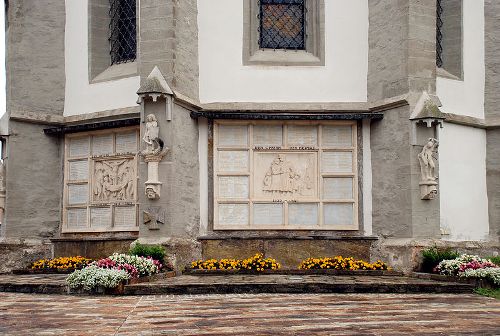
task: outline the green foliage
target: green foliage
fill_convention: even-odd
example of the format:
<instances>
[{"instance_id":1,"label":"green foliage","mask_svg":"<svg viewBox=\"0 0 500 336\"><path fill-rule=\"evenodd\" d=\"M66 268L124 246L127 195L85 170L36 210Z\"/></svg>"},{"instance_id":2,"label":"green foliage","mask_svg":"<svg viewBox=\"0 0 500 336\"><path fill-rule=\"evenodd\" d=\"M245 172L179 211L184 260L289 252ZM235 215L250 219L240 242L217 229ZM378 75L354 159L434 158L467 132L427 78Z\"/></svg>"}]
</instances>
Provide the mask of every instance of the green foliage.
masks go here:
<instances>
[{"instance_id":1,"label":"green foliage","mask_svg":"<svg viewBox=\"0 0 500 336\"><path fill-rule=\"evenodd\" d=\"M490 260L490 261L498 266L500 266L500 256L496 256L494 257L490 257L486 258Z\"/></svg>"},{"instance_id":2,"label":"green foliage","mask_svg":"<svg viewBox=\"0 0 500 336\"><path fill-rule=\"evenodd\" d=\"M150 257L155 260L157 260L163 263L166 252L164 248L160 245L145 245L138 243L137 243L130 249L129 254L132 255L144 257Z\"/></svg>"},{"instance_id":3,"label":"green foliage","mask_svg":"<svg viewBox=\"0 0 500 336\"><path fill-rule=\"evenodd\" d=\"M491 289L489 288L478 288L474 290L475 293L480 295L494 298L500 300L500 288Z\"/></svg>"},{"instance_id":4,"label":"green foliage","mask_svg":"<svg viewBox=\"0 0 500 336\"><path fill-rule=\"evenodd\" d=\"M422 251L423 260L422 267L422 271L428 273L432 273L433 269L443 260L451 260L457 258L460 254L456 251L452 250L448 248L439 250L436 246L433 247L429 248Z\"/></svg>"}]
</instances>

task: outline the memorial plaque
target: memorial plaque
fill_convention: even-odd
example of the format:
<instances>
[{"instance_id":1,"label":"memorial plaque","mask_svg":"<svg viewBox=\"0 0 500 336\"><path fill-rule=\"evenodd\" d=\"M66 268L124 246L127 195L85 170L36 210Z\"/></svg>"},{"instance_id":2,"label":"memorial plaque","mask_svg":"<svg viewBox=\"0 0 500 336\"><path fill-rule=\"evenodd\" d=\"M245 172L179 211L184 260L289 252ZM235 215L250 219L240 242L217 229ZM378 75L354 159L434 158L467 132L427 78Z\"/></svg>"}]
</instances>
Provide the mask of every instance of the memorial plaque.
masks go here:
<instances>
[{"instance_id":1,"label":"memorial plaque","mask_svg":"<svg viewBox=\"0 0 500 336\"><path fill-rule=\"evenodd\" d=\"M253 205L253 219L254 225L284 225L283 218L283 204L276 203L266 204L262 204L258 203Z\"/></svg>"},{"instance_id":2,"label":"memorial plaque","mask_svg":"<svg viewBox=\"0 0 500 336\"><path fill-rule=\"evenodd\" d=\"M79 229L83 229L87 228L87 209L85 208L83 209L68 209L67 212L67 225L68 229L78 230Z\"/></svg>"},{"instance_id":3,"label":"memorial plaque","mask_svg":"<svg viewBox=\"0 0 500 336\"><path fill-rule=\"evenodd\" d=\"M219 179L219 186L218 184L219 192L219 198L230 199L249 199L249 178L246 176L220 176Z\"/></svg>"},{"instance_id":4,"label":"memorial plaque","mask_svg":"<svg viewBox=\"0 0 500 336\"><path fill-rule=\"evenodd\" d=\"M248 151L218 151L218 167L220 172L248 172L248 162L249 160L248 155Z\"/></svg>"},{"instance_id":5,"label":"memorial plaque","mask_svg":"<svg viewBox=\"0 0 500 336\"><path fill-rule=\"evenodd\" d=\"M89 137L84 137L82 138L71 138L69 141L69 157L87 157L89 154Z\"/></svg>"},{"instance_id":6,"label":"memorial plaque","mask_svg":"<svg viewBox=\"0 0 500 336\"><path fill-rule=\"evenodd\" d=\"M290 203L288 208L289 220L289 224L296 226L318 225L318 203Z\"/></svg>"},{"instance_id":7,"label":"memorial plaque","mask_svg":"<svg viewBox=\"0 0 500 336\"><path fill-rule=\"evenodd\" d=\"M321 169L323 173L353 173L353 157L352 152L322 152L322 165Z\"/></svg>"},{"instance_id":8,"label":"memorial plaque","mask_svg":"<svg viewBox=\"0 0 500 336\"><path fill-rule=\"evenodd\" d=\"M254 167L253 171L254 195L256 197L272 200L293 200L308 199L317 197L317 153L313 152L254 152Z\"/></svg>"},{"instance_id":9,"label":"memorial plaque","mask_svg":"<svg viewBox=\"0 0 500 336\"><path fill-rule=\"evenodd\" d=\"M223 226L238 226L236 225L247 226L249 223L249 208L247 204L220 204L218 208L218 214L219 224Z\"/></svg>"},{"instance_id":10,"label":"memorial plaque","mask_svg":"<svg viewBox=\"0 0 500 336\"><path fill-rule=\"evenodd\" d=\"M353 199L353 178L323 178L323 198L332 200L337 199Z\"/></svg>"},{"instance_id":11,"label":"memorial plaque","mask_svg":"<svg viewBox=\"0 0 500 336\"><path fill-rule=\"evenodd\" d=\"M94 136L92 139L92 149L93 153L92 154L96 156L101 155L108 155L113 153L113 135L109 134L111 135Z\"/></svg>"},{"instance_id":12,"label":"memorial plaque","mask_svg":"<svg viewBox=\"0 0 500 336\"><path fill-rule=\"evenodd\" d=\"M111 226L111 208L106 207L108 208L90 208L91 226L93 228L105 228L109 229Z\"/></svg>"},{"instance_id":13,"label":"memorial plaque","mask_svg":"<svg viewBox=\"0 0 500 336\"><path fill-rule=\"evenodd\" d=\"M271 147L282 147L283 143L282 126L280 125L255 125L253 128L253 143L255 147L261 147L264 149Z\"/></svg>"},{"instance_id":14,"label":"memorial plaque","mask_svg":"<svg viewBox=\"0 0 500 336\"><path fill-rule=\"evenodd\" d=\"M121 133L116 134L116 153L136 153L137 151L137 133L134 131L135 132Z\"/></svg>"},{"instance_id":15,"label":"memorial plaque","mask_svg":"<svg viewBox=\"0 0 500 336\"><path fill-rule=\"evenodd\" d=\"M352 126L348 125L330 125L328 126L323 126L322 133L322 147L352 147Z\"/></svg>"},{"instance_id":16,"label":"memorial plaque","mask_svg":"<svg viewBox=\"0 0 500 336\"><path fill-rule=\"evenodd\" d=\"M248 126L244 125L219 125L218 140L218 145L226 147L248 147Z\"/></svg>"},{"instance_id":17,"label":"memorial plaque","mask_svg":"<svg viewBox=\"0 0 500 336\"><path fill-rule=\"evenodd\" d=\"M318 145L318 139L317 134L318 126L301 126L289 125L287 131L288 129L288 146L293 148L294 147L312 147L316 148Z\"/></svg>"},{"instance_id":18,"label":"memorial plaque","mask_svg":"<svg viewBox=\"0 0 500 336\"><path fill-rule=\"evenodd\" d=\"M92 201L101 203L122 202L133 202L136 198L136 184L137 178L136 169L137 165L134 157L126 158L103 158L95 159L93 163L92 186Z\"/></svg>"},{"instance_id":19,"label":"memorial plaque","mask_svg":"<svg viewBox=\"0 0 500 336\"><path fill-rule=\"evenodd\" d=\"M68 163L69 167L68 166L69 172L68 177L69 181L76 181L87 180L89 171L88 160L84 160L80 161L71 161Z\"/></svg>"},{"instance_id":20,"label":"memorial plaque","mask_svg":"<svg viewBox=\"0 0 500 336\"><path fill-rule=\"evenodd\" d=\"M88 202L88 185L86 184L78 184L76 185L68 185L68 201L69 205L83 204L87 204Z\"/></svg>"},{"instance_id":21,"label":"memorial plaque","mask_svg":"<svg viewBox=\"0 0 500 336\"><path fill-rule=\"evenodd\" d=\"M114 228L135 229L137 225L136 224L137 219L136 212L136 206L124 207L119 206L114 208Z\"/></svg>"},{"instance_id":22,"label":"memorial plaque","mask_svg":"<svg viewBox=\"0 0 500 336\"><path fill-rule=\"evenodd\" d=\"M349 203L346 204L342 203L336 204L324 204L323 208L324 210L324 226L348 226L353 225L353 204Z\"/></svg>"}]
</instances>

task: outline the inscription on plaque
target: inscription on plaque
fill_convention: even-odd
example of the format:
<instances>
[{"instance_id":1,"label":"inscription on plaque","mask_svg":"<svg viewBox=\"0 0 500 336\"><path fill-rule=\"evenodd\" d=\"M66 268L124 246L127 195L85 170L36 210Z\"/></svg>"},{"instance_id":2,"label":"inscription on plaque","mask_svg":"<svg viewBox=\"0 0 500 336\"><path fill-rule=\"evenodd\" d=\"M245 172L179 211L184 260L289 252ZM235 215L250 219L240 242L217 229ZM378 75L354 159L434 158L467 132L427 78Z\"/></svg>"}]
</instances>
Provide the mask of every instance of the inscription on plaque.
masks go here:
<instances>
[{"instance_id":1,"label":"inscription on plaque","mask_svg":"<svg viewBox=\"0 0 500 336\"><path fill-rule=\"evenodd\" d=\"M292 147L299 147L304 146L313 147L317 147L318 143L317 139L317 126L288 126L288 145Z\"/></svg>"},{"instance_id":2,"label":"inscription on plaque","mask_svg":"<svg viewBox=\"0 0 500 336\"><path fill-rule=\"evenodd\" d=\"M323 152L322 157L322 172L327 173L353 173L353 157L351 152Z\"/></svg>"},{"instance_id":3,"label":"inscription on plaque","mask_svg":"<svg viewBox=\"0 0 500 336\"><path fill-rule=\"evenodd\" d=\"M88 136L83 138L74 138L69 141L69 156L72 157L77 157L88 156L89 152L89 140Z\"/></svg>"},{"instance_id":4,"label":"inscription on plaque","mask_svg":"<svg viewBox=\"0 0 500 336\"><path fill-rule=\"evenodd\" d=\"M248 172L248 151L219 151L219 162L218 160L219 171L224 172Z\"/></svg>"},{"instance_id":5,"label":"inscription on plaque","mask_svg":"<svg viewBox=\"0 0 500 336\"><path fill-rule=\"evenodd\" d=\"M229 199L248 199L249 195L249 181L248 177L244 176L220 176L219 179L219 197Z\"/></svg>"},{"instance_id":6,"label":"inscription on plaque","mask_svg":"<svg viewBox=\"0 0 500 336\"><path fill-rule=\"evenodd\" d=\"M92 191L92 200L95 202L101 202L105 203L112 202L134 201L135 197L135 158L121 158L119 159L96 160L94 163Z\"/></svg>"},{"instance_id":7,"label":"inscription on plaque","mask_svg":"<svg viewBox=\"0 0 500 336\"><path fill-rule=\"evenodd\" d=\"M249 221L249 209L247 204L220 204L218 209L219 215L219 224L227 226L240 225L244 225L244 226L248 225Z\"/></svg>"},{"instance_id":8,"label":"inscription on plaque","mask_svg":"<svg viewBox=\"0 0 500 336\"><path fill-rule=\"evenodd\" d=\"M255 147L258 148L266 149L270 147L277 147L281 148L283 144L282 125L257 125L253 127L253 142Z\"/></svg>"},{"instance_id":9,"label":"inscription on plaque","mask_svg":"<svg viewBox=\"0 0 500 336\"><path fill-rule=\"evenodd\" d=\"M293 200L299 198L309 198L317 196L317 178L316 167L317 153L256 153L254 156L255 163L254 170L254 190L255 196L270 199L274 199Z\"/></svg>"},{"instance_id":10,"label":"inscription on plaque","mask_svg":"<svg viewBox=\"0 0 500 336\"><path fill-rule=\"evenodd\" d=\"M283 225L283 204L262 204L258 203L253 205L253 220L255 225Z\"/></svg>"},{"instance_id":11,"label":"inscription on plaque","mask_svg":"<svg viewBox=\"0 0 500 336\"><path fill-rule=\"evenodd\" d=\"M338 203L340 204L324 204L324 224L327 226L353 225L353 204L344 204Z\"/></svg>"},{"instance_id":12,"label":"inscription on plaque","mask_svg":"<svg viewBox=\"0 0 500 336\"><path fill-rule=\"evenodd\" d=\"M86 184L82 184L80 185L68 185L68 202L70 205L81 204L86 204L88 200L88 185Z\"/></svg>"},{"instance_id":13,"label":"inscription on plaque","mask_svg":"<svg viewBox=\"0 0 500 336\"><path fill-rule=\"evenodd\" d=\"M69 180L72 181L87 180L88 178L89 167L88 166L88 160L85 160L81 161L70 161L69 164Z\"/></svg>"},{"instance_id":14,"label":"inscription on plaque","mask_svg":"<svg viewBox=\"0 0 500 336\"><path fill-rule=\"evenodd\" d=\"M352 126L347 125L345 126L331 125L333 126L323 126L323 130L322 135L323 146L328 147L352 147Z\"/></svg>"},{"instance_id":15,"label":"inscription on plaque","mask_svg":"<svg viewBox=\"0 0 500 336\"><path fill-rule=\"evenodd\" d=\"M92 154L95 156L104 155L108 155L112 153L113 151L113 136L111 135L103 135L101 136L94 136L92 139Z\"/></svg>"},{"instance_id":16,"label":"inscription on plaque","mask_svg":"<svg viewBox=\"0 0 500 336\"><path fill-rule=\"evenodd\" d=\"M75 229L82 229L87 227L87 209L68 209L67 212L67 224L68 228Z\"/></svg>"},{"instance_id":17,"label":"inscription on plaque","mask_svg":"<svg viewBox=\"0 0 500 336\"><path fill-rule=\"evenodd\" d=\"M91 227L96 228L109 228L111 225L111 208L91 208L90 211L91 223Z\"/></svg>"},{"instance_id":18,"label":"inscription on plaque","mask_svg":"<svg viewBox=\"0 0 500 336\"><path fill-rule=\"evenodd\" d=\"M318 203L304 203L302 204L296 203L294 204L289 204L289 224L294 226L311 225L318 225Z\"/></svg>"},{"instance_id":19,"label":"inscription on plaque","mask_svg":"<svg viewBox=\"0 0 500 336\"><path fill-rule=\"evenodd\" d=\"M219 135L218 142L219 146L234 147L246 147L248 144L248 128L245 124L244 126L239 125L219 125Z\"/></svg>"},{"instance_id":20,"label":"inscription on plaque","mask_svg":"<svg viewBox=\"0 0 500 336\"><path fill-rule=\"evenodd\" d=\"M115 210L114 217L114 227L119 228L127 228L131 229L135 227L136 225L136 208L137 207L134 206L130 207L115 207L114 212Z\"/></svg>"},{"instance_id":21,"label":"inscription on plaque","mask_svg":"<svg viewBox=\"0 0 500 336\"><path fill-rule=\"evenodd\" d=\"M131 132L127 133L120 133L116 134L116 153L133 153L137 152L137 136L136 132Z\"/></svg>"},{"instance_id":22,"label":"inscription on plaque","mask_svg":"<svg viewBox=\"0 0 500 336\"><path fill-rule=\"evenodd\" d=\"M323 187L324 199L328 199L332 200L337 199L353 199L353 178L324 178L323 181Z\"/></svg>"}]
</instances>

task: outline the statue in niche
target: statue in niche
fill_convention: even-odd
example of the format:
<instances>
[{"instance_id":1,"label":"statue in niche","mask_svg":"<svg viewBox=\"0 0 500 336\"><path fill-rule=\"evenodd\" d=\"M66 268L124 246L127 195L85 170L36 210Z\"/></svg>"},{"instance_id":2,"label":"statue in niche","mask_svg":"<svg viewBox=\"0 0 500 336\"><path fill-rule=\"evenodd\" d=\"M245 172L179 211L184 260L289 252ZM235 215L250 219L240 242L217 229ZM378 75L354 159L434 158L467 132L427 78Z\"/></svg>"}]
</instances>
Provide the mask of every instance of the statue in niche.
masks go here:
<instances>
[{"instance_id":1,"label":"statue in niche","mask_svg":"<svg viewBox=\"0 0 500 336\"><path fill-rule=\"evenodd\" d=\"M149 114L146 119L145 131L144 135L143 140L146 144L146 149L141 153L144 155L156 155L160 154L163 149L163 141L159 137L159 128L156 116L153 114Z\"/></svg>"},{"instance_id":2,"label":"statue in niche","mask_svg":"<svg viewBox=\"0 0 500 336\"><path fill-rule=\"evenodd\" d=\"M122 159L120 160L103 160L95 161L94 168L93 193L93 197L94 201L102 202L121 201L133 201L135 198L134 182L135 178L134 159Z\"/></svg>"},{"instance_id":3,"label":"statue in niche","mask_svg":"<svg viewBox=\"0 0 500 336\"><path fill-rule=\"evenodd\" d=\"M437 186L436 165L437 160L435 157L439 144L438 140L433 138L429 138L427 142L424 146L422 150L418 155L418 161L419 159L421 174L420 183L421 198L425 200L431 200L435 198L437 194Z\"/></svg>"},{"instance_id":4,"label":"statue in niche","mask_svg":"<svg viewBox=\"0 0 500 336\"><path fill-rule=\"evenodd\" d=\"M297 171L293 166L291 162L287 161L285 155L279 154L272 162L270 167L265 175L263 183L263 191L265 191L273 194L273 196L278 195L296 195L294 194L304 195L304 191L312 188L312 179L310 173L309 161L307 165L304 173Z\"/></svg>"}]
</instances>

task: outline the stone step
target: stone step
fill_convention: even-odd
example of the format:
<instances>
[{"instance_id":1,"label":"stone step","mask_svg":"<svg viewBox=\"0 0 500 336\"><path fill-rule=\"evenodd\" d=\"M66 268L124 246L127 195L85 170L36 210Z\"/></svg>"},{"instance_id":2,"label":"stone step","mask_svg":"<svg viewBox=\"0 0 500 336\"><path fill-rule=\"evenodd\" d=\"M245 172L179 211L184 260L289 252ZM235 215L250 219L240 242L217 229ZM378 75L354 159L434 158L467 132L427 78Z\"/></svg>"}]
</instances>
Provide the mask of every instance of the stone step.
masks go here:
<instances>
[{"instance_id":1,"label":"stone step","mask_svg":"<svg viewBox=\"0 0 500 336\"><path fill-rule=\"evenodd\" d=\"M155 282L130 285L125 286L125 295L186 294L233 294L282 293L471 293L474 288L472 284L439 281L400 276L342 276L320 275L233 275L219 276L215 275L209 276L182 275L178 277Z\"/></svg>"},{"instance_id":2,"label":"stone step","mask_svg":"<svg viewBox=\"0 0 500 336\"><path fill-rule=\"evenodd\" d=\"M68 294L68 287L65 281L67 275L61 274L51 274L35 275L32 274L28 275L0 275L0 292L36 293L39 294Z\"/></svg>"}]
</instances>

